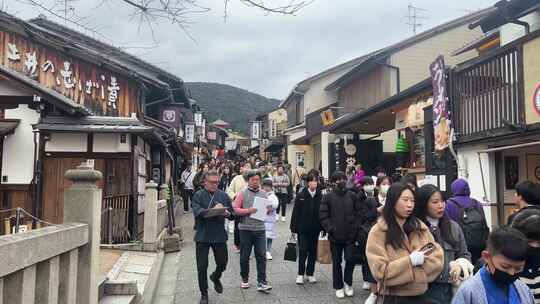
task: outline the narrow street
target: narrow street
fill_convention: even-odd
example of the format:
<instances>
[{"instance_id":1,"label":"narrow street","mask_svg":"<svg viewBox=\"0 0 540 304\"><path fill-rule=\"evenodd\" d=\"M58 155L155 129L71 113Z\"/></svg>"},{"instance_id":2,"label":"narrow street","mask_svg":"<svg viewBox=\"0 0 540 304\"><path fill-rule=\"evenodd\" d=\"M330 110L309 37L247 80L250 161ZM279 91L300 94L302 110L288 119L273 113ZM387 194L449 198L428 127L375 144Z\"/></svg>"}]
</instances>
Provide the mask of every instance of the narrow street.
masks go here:
<instances>
[{"instance_id":1,"label":"narrow street","mask_svg":"<svg viewBox=\"0 0 540 304\"><path fill-rule=\"evenodd\" d=\"M316 276L319 281L315 284L306 284L302 286L295 284L297 263L283 261L283 255L287 240L290 236L289 222L279 222L278 224L278 239L274 241L273 255L274 259L268 263L268 277L273 289L270 294L264 294L257 292L253 286L247 290L240 290L239 259L239 254L232 249L232 234L229 243L229 263L222 279L225 290L222 295L218 295L213 289L210 281L210 303L302 303L310 304L323 303L362 303L369 293L361 289L361 268L355 269L355 280L354 284L355 292L355 297L341 300L336 299L332 288L331 271L331 265L316 265ZM190 213L180 219L185 234L181 252L176 255L180 267L177 278L174 299L174 303L181 304L199 303L200 295L198 288L195 258L195 248L193 240L193 218ZM252 257L250 271L250 281L253 285L256 280L255 259ZM209 275L215 267L212 256L210 256ZM288 205L289 209L292 209L292 205Z\"/></svg>"}]
</instances>

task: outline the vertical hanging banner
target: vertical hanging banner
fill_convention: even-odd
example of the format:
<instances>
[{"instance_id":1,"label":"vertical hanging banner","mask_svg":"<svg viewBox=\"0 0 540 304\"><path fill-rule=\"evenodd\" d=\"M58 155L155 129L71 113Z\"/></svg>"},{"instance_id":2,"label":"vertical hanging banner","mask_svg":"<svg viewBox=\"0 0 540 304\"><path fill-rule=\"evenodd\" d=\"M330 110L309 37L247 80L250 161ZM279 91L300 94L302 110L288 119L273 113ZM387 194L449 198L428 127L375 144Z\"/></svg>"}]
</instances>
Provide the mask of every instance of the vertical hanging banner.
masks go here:
<instances>
[{"instance_id":1,"label":"vertical hanging banner","mask_svg":"<svg viewBox=\"0 0 540 304\"><path fill-rule=\"evenodd\" d=\"M253 121L251 127L251 139L253 140L257 140L261 138L261 134L260 130L261 122L259 121Z\"/></svg>"},{"instance_id":2,"label":"vertical hanging banner","mask_svg":"<svg viewBox=\"0 0 540 304\"><path fill-rule=\"evenodd\" d=\"M185 139L186 143L194 143L195 139L195 125L193 124L186 124L185 127Z\"/></svg>"},{"instance_id":3,"label":"vertical hanging banner","mask_svg":"<svg viewBox=\"0 0 540 304\"><path fill-rule=\"evenodd\" d=\"M445 69L444 58L441 54L429 67L432 80L433 90L433 120L435 145L435 151L441 151L445 149L449 146L451 138L451 121L447 106L448 100L447 87L445 75Z\"/></svg>"},{"instance_id":4,"label":"vertical hanging banner","mask_svg":"<svg viewBox=\"0 0 540 304\"><path fill-rule=\"evenodd\" d=\"M198 112L194 114L195 125L198 127L202 127L203 121L203 117L201 112Z\"/></svg>"}]
</instances>

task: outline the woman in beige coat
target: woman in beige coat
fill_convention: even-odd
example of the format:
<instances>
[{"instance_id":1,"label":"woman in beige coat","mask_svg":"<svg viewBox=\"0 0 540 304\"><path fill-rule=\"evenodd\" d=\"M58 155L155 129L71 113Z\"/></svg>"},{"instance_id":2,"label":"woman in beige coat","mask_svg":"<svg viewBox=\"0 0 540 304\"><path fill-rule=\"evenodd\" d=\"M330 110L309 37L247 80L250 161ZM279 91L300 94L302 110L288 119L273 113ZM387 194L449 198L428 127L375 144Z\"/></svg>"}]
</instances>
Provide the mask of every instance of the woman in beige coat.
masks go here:
<instances>
[{"instance_id":1,"label":"woman in beige coat","mask_svg":"<svg viewBox=\"0 0 540 304\"><path fill-rule=\"evenodd\" d=\"M378 283L379 297L383 299L382 303L398 303L402 304L415 303L426 303L424 296L430 282L434 281L443 269L444 254L442 248L435 241L427 226L411 214L414 208L414 192L409 186L398 183L391 186L388 192L382 218L377 223L370 231L367 242L366 253L370 270Z\"/></svg>"}]
</instances>

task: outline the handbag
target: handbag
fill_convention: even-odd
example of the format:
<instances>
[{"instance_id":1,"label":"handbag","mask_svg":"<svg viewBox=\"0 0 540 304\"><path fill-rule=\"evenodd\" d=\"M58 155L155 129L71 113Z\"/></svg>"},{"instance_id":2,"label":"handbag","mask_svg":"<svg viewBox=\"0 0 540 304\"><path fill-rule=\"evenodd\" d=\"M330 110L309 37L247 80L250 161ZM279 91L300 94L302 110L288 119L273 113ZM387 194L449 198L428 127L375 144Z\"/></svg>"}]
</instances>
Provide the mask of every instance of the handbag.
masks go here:
<instances>
[{"instance_id":1,"label":"handbag","mask_svg":"<svg viewBox=\"0 0 540 304\"><path fill-rule=\"evenodd\" d=\"M321 234L318 241L317 250L317 261L321 264L331 264L332 262L332 258L331 254L330 243L328 239L328 236L324 236L324 238Z\"/></svg>"},{"instance_id":2,"label":"handbag","mask_svg":"<svg viewBox=\"0 0 540 304\"><path fill-rule=\"evenodd\" d=\"M349 244L346 246L344 255L346 261L355 265L357 265L361 264L364 259L364 255L363 253L365 249L363 245L359 242L356 242Z\"/></svg>"},{"instance_id":3,"label":"handbag","mask_svg":"<svg viewBox=\"0 0 540 304\"><path fill-rule=\"evenodd\" d=\"M294 235L291 235L291 237L287 243L284 254L284 259L285 261L289 261L296 262L298 254L297 253L297 243L295 237L294 239Z\"/></svg>"}]
</instances>

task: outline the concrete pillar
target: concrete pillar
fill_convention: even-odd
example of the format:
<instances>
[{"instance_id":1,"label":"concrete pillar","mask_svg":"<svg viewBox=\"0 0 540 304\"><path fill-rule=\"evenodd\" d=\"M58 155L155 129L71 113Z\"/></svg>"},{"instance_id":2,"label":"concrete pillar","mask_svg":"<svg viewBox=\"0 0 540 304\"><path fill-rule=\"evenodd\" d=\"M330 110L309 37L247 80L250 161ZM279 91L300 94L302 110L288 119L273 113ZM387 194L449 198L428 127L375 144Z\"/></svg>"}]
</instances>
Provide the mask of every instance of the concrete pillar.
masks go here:
<instances>
[{"instance_id":1,"label":"concrete pillar","mask_svg":"<svg viewBox=\"0 0 540 304\"><path fill-rule=\"evenodd\" d=\"M169 194L168 187L169 189L168 185L164 184L161 184L159 187L159 200L168 200L169 198Z\"/></svg>"},{"instance_id":2,"label":"concrete pillar","mask_svg":"<svg viewBox=\"0 0 540 304\"><path fill-rule=\"evenodd\" d=\"M98 280L97 276L99 264L99 253L101 221L102 190L96 186L96 182L102 179L102 173L94 170L81 164L77 169L68 170L64 176L73 183L64 193L64 223L75 222L84 223L88 224L89 235L87 244L79 248L78 261L77 293L76 297L79 304L93 304L98 303Z\"/></svg>"},{"instance_id":3,"label":"concrete pillar","mask_svg":"<svg viewBox=\"0 0 540 304\"><path fill-rule=\"evenodd\" d=\"M21 300L20 304L35 304L36 280L36 265L31 265L33 266L28 267L23 270L22 277L21 296Z\"/></svg>"},{"instance_id":4,"label":"concrete pillar","mask_svg":"<svg viewBox=\"0 0 540 304\"><path fill-rule=\"evenodd\" d=\"M76 304L77 295L76 291L77 285L78 261L78 249L76 249L62 255L61 254L60 263L60 284L58 292L59 304Z\"/></svg>"},{"instance_id":5,"label":"concrete pillar","mask_svg":"<svg viewBox=\"0 0 540 304\"><path fill-rule=\"evenodd\" d=\"M49 304L58 303L59 277L59 270L60 258L61 257L57 256L49 260L38 264L37 269L36 294L36 298L38 299L38 303Z\"/></svg>"},{"instance_id":6,"label":"concrete pillar","mask_svg":"<svg viewBox=\"0 0 540 304\"><path fill-rule=\"evenodd\" d=\"M4 279L2 278L0 278L0 304L1 304L5 303L3 302L4 292Z\"/></svg>"},{"instance_id":7,"label":"concrete pillar","mask_svg":"<svg viewBox=\"0 0 540 304\"><path fill-rule=\"evenodd\" d=\"M155 182L151 181L145 185L145 206L144 223L144 227L143 244L154 244L156 240L157 234L157 207L158 193L157 188L158 186Z\"/></svg>"}]
</instances>

